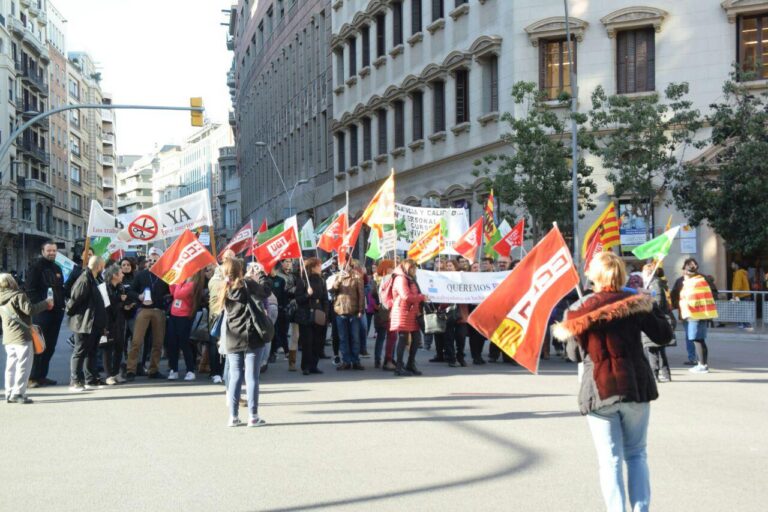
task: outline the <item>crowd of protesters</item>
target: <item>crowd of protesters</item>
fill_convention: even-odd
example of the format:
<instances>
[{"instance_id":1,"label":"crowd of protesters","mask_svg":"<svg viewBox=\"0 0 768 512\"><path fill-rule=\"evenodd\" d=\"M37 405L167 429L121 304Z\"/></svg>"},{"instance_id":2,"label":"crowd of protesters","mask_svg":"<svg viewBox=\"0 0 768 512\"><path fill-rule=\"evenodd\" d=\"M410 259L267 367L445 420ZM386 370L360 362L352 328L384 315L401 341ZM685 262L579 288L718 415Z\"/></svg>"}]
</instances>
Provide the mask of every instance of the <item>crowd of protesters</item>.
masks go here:
<instances>
[{"instance_id":1,"label":"crowd of protesters","mask_svg":"<svg viewBox=\"0 0 768 512\"><path fill-rule=\"evenodd\" d=\"M360 371L373 368L363 361L373 357L373 367L402 377L423 375L415 360L418 349L435 350L428 362L453 367L500 362L516 364L493 344L466 322L474 306L463 304L431 304L415 279L417 265L411 260L379 260L367 268L353 259L340 269L335 261L323 262L319 259L285 260L266 276L257 263L248 263L227 252L222 265L205 268L184 282L170 286L150 271L163 252L151 248L146 258L105 262L92 254L65 279L55 260L57 246L48 241L29 271L24 292L10 273L0 277L0 307L7 356L5 393L8 401L30 403L26 389L58 384L47 376L63 320L68 323L73 348L70 367L69 390L76 392L129 382L138 378L195 381L204 373L216 384L230 383L230 401L237 403L240 379L246 380L249 401L258 386L259 375L280 360L287 361L287 370L309 376L324 373L319 361L329 359L336 371ZM661 270L650 264L643 269L639 285L630 274L628 286L651 297L672 323L675 309L685 328L691 372L708 372L707 328L717 295L709 280L698 273L698 264L690 258L684 265L682 277L670 288ZM517 261L484 259L471 264L464 258L437 258L434 270L480 272L512 270ZM658 382L669 382L671 374L665 348L644 337L645 353ZM249 329L247 296L266 312L273 312L274 334L267 339ZM445 329L425 335L424 311L439 312L445 319ZM43 353L33 354L30 345L32 324L39 326L46 343ZM553 311L550 324L559 320L576 297L574 293L565 298ZM563 344L547 335L541 357L548 360L551 347L564 356ZM259 424L256 402L249 403L251 423ZM222 335L214 328L225 311L227 316ZM167 360L167 374L160 371L163 353ZM240 424L233 411L229 422Z\"/></svg>"}]
</instances>

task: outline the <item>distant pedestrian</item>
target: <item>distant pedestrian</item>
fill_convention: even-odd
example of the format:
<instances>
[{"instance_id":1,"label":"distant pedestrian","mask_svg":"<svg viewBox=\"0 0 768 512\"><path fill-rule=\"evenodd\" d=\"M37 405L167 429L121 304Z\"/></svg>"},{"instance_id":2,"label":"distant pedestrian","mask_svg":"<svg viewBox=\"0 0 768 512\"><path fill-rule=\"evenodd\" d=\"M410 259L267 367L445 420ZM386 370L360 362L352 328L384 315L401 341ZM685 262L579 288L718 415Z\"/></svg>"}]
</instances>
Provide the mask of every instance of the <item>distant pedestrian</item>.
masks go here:
<instances>
[{"instance_id":1,"label":"distant pedestrian","mask_svg":"<svg viewBox=\"0 0 768 512\"><path fill-rule=\"evenodd\" d=\"M732 281L733 299L740 301L752 301L752 296L749 276L747 270L743 268L744 267L735 261L730 264L733 271ZM738 324L739 328L749 329L753 326L748 322L741 322Z\"/></svg>"},{"instance_id":2,"label":"distant pedestrian","mask_svg":"<svg viewBox=\"0 0 768 512\"><path fill-rule=\"evenodd\" d=\"M574 360L583 360L584 368L579 395L580 412L586 415L598 456L602 492L608 512L625 511L626 494L622 466L626 463L631 510L638 512L650 510L650 479L646 453L648 424L650 415L650 402L659 396L651 369L643 352L641 333L645 333L653 342L662 345L672 340L672 330L663 313L648 295L621 291L628 278L624 263L618 256L604 251L593 259L587 275L593 283L595 292L573 306L566 314L566 320L553 326L553 335L563 341L568 341L569 356Z\"/></svg>"},{"instance_id":3,"label":"distant pedestrian","mask_svg":"<svg viewBox=\"0 0 768 512\"><path fill-rule=\"evenodd\" d=\"M51 310L54 306L54 299L48 298L33 304L24 292L20 290L17 283L11 274L3 273L0 277L0 318L2 318L3 343L6 354L5 387L5 398L8 403L15 403L28 404L33 402L26 395L29 377L32 369L34 353L31 330L32 316L46 310Z\"/></svg>"},{"instance_id":4,"label":"distant pedestrian","mask_svg":"<svg viewBox=\"0 0 768 512\"><path fill-rule=\"evenodd\" d=\"M653 263L648 263L643 268L643 278L648 283L646 287L650 293L651 297L668 319L674 319L671 313L667 299L667 284L665 279L663 279L663 269L659 268ZM644 346L647 350L649 362L656 378L658 382L669 382L671 379L671 373L669 364L666 353L666 345L659 345L653 342L647 335L643 334L642 338ZM670 323L674 331L675 325L673 321Z\"/></svg>"},{"instance_id":5,"label":"distant pedestrian","mask_svg":"<svg viewBox=\"0 0 768 512\"><path fill-rule=\"evenodd\" d=\"M681 319L685 322L686 337L693 342L696 352L697 364L688 370L693 373L708 373L708 348L706 344L707 326L709 321L716 319L718 315L716 304L709 282L699 271L698 264L694 258L685 259L683 267L683 278L682 287L679 293L679 306Z\"/></svg>"}]
</instances>

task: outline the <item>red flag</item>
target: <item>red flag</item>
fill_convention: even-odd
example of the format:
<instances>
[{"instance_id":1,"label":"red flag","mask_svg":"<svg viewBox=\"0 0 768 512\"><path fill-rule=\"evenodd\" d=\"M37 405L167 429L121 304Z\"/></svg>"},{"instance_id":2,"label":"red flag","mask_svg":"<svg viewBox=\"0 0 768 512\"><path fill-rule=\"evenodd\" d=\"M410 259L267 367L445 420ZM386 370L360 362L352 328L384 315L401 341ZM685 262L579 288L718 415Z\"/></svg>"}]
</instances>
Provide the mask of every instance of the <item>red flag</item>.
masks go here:
<instances>
[{"instance_id":1,"label":"red flag","mask_svg":"<svg viewBox=\"0 0 768 512\"><path fill-rule=\"evenodd\" d=\"M182 234L165 252L152 267L150 271L170 285L181 283L209 264L216 264L216 259L205 247L190 230L186 229Z\"/></svg>"},{"instance_id":2,"label":"red flag","mask_svg":"<svg viewBox=\"0 0 768 512\"><path fill-rule=\"evenodd\" d=\"M253 221L249 219L249 222L242 227L240 229L218 255L219 261L222 261L222 257L225 251L230 250L237 254L245 250L252 245L253 233Z\"/></svg>"},{"instance_id":3,"label":"red flag","mask_svg":"<svg viewBox=\"0 0 768 512\"><path fill-rule=\"evenodd\" d=\"M568 248L558 228L554 227L515 268L510 274L473 312L468 319L469 323L498 346L507 354L533 373L537 373L542 343L551 312L559 300L578 285L579 279Z\"/></svg>"},{"instance_id":4,"label":"red flag","mask_svg":"<svg viewBox=\"0 0 768 512\"><path fill-rule=\"evenodd\" d=\"M339 214L320 236L317 246L325 252L330 252L337 251L343 242L343 238L347 230L347 215L345 211L344 213Z\"/></svg>"},{"instance_id":5,"label":"red flag","mask_svg":"<svg viewBox=\"0 0 768 512\"><path fill-rule=\"evenodd\" d=\"M483 218L479 218L455 243L453 247L454 250L466 258L473 264L476 260L477 251L481 244L481 239L483 227Z\"/></svg>"},{"instance_id":6,"label":"red flag","mask_svg":"<svg viewBox=\"0 0 768 512\"><path fill-rule=\"evenodd\" d=\"M522 219L503 237L493 247L494 251L503 256L509 257L513 247L521 247L523 244L525 225L525 220Z\"/></svg>"},{"instance_id":7,"label":"red flag","mask_svg":"<svg viewBox=\"0 0 768 512\"><path fill-rule=\"evenodd\" d=\"M596 254L603 252L604 248L603 241L603 227L599 227L594 233L588 245L585 257L584 268L585 273L588 271L591 261Z\"/></svg>"},{"instance_id":8,"label":"red flag","mask_svg":"<svg viewBox=\"0 0 768 512\"><path fill-rule=\"evenodd\" d=\"M345 231L341 244L337 250L340 265L345 266L347 257L351 253L357 241L363 223L363 219L362 217Z\"/></svg>"},{"instance_id":9,"label":"red flag","mask_svg":"<svg viewBox=\"0 0 768 512\"><path fill-rule=\"evenodd\" d=\"M255 252L256 257L263 267L266 273L270 273L279 262L284 259L301 257L301 251L298 239L298 235L295 228L292 226L278 235L259 245Z\"/></svg>"},{"instance_id":10,"label":"red flag","mask_svg":"<svg viewBox=\"0 0 768 512\"><path fill-rule=\"evenodd\" d=\"M257 235L252 237L251 245L248 249L245 254L246 257L255 256L255 251L258 246L258 234L265 233L268 229L268 225L266 219L264 219L257 233Z\"/></svg>"}]
</instances>

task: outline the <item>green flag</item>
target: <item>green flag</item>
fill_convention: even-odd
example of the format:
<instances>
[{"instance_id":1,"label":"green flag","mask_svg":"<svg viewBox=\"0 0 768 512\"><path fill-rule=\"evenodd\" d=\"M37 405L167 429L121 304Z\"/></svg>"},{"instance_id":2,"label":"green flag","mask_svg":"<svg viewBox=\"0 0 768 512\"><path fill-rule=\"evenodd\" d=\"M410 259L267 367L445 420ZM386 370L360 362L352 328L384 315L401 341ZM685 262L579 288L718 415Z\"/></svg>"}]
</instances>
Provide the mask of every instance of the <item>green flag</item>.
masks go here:
<instances>
[{"instance_id":1,"label":"green flag","mask_svg":"<svg viewBox=\"0 0 768 512\"><path fill-rule=\"evenodd\" d=\"M93 251L93 255L104 257L108 257L107 250L111 241L111 237L92 237L91 240L90 247ZM84 262L86 264L88 263Z\"/></svg>"},{"instance_id":2,"label":"green flag","mask_svg":"<svg viewBox=\"0 0 768 512\"><path fill-rule=\"evenodd\" d=\"M377 230L373 228L370 233L369 246L365 256L371 259L376 261L382 258L380 247L380 242Z\"/></svg>"},{"instance_id":3,"label":"green flag","mask_svg":"<svg viewBox=\"0 0 768 512\"><path fill-rule=\"evenodd\" d=\"M632 252L637 258L642 260L651 259L661 260L668 254L674 239L679 231L680 227L679 225L666 231L659 236L635 248Z\"/></svg>"},{"instance_id":4,"label":"green flag","mask_svg":"<svg viewBox=\"0 0 768 512\"><path fill-rule=\"evenodd\" d=\"M273 227L262 233L257 233L257 243L261 244L270 239L276 236L284 231L284 223L281 223Z\"/></svg>"}]
</instances>

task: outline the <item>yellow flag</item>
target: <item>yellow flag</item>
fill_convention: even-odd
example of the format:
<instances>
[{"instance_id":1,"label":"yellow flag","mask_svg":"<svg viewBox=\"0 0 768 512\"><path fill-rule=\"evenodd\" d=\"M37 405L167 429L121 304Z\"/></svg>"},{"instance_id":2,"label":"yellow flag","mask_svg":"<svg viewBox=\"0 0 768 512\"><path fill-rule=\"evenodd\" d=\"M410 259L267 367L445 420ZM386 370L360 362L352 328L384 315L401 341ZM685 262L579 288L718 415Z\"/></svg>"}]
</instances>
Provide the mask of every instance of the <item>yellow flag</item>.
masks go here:
<instances>
[{"instance_id":1,"label":"yellow flag","mask_svg":"<svg viewBox=\"0 0 768 512\"><path fill-rule=\"evenodd\" d=\"M408 258L415 260L418 265L437 256L445 247L445 241L442 232L442 225L439 221L435 226L424 233L417 239L413 242L408 251Z\"/></svg>"}]
</instances>

